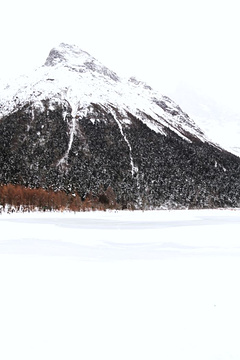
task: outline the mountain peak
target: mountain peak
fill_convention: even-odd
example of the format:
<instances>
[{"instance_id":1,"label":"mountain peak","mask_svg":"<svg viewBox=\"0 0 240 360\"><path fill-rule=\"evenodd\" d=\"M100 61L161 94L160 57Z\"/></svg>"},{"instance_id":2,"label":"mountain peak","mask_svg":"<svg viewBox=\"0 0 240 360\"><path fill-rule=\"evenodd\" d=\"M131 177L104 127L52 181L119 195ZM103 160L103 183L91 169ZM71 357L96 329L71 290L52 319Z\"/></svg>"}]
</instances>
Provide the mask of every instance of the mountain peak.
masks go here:
<instances>
[{"instance_id":1,"label":"mountain peak","mask_svg":"<svg viewBox=\"0 0 240 360\"><path fill-rule=\"evenodd\" d=\"M118 202L124 208L195 207L207 207L240 206L240 159L211 143L202 131L186 113L170 99L161 95L142 82L134 78L122 79L90 55L77 47L63 43L51 50L45 64L29 76L22 78L0 91L0 184L11 183L36 188L63 190L68 194L77 194L83 199L102 199L103 204L113 201L106 195L109 190L114 203Z\"/></svg>"},{"instance_id":2,"label":"mountain peak","mask_svg":"<svg viewBox=\"0 0 240 360\"><path fill-rule=\"evenodd\" d=\"M44 66L50 67L60 65L70 68L70 69L81 73L82 72L89 71L96 72L105 76L110 77L113 81L118 81L119 79L115 72L112 71L106 67L98 61L88 53L82 50L76 45L70 45L65 43L61 43L58 47L53 48L50 52L45 62Z\"/></svg>"},{"instance_id":3,"label":"mountain peak","mask_svg":"<svg viewBox=\"0 0 240 360\"><path fill-rule=\"evenodd\" d=\"M48 56L44 65L47 66L54 66L60 63L64 64L65 65L70 65L79 66L83 65L85 61L94 60L96 60L92 57L86 52L80 49L80 48L75 45L71 45L63 43L62 42L59 46L52 48Z\"/></svg>"}]
</instances>

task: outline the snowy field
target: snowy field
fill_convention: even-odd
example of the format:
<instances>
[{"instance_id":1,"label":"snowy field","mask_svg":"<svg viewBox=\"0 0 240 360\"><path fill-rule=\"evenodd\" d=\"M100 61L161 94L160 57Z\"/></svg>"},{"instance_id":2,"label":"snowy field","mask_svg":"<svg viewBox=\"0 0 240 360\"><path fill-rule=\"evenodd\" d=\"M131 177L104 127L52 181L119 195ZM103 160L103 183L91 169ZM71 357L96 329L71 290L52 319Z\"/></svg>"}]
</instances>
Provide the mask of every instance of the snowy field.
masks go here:
<instances>
[{"instance_id":1,"label":"snowy field","mask_svg":"<svg viewBox=\"0 0 240 360\"><path fill-rule=\"evenodd\" d=\"M3 214L0 218L0 360L6 360L162 360L240 360L239 338L240 334L240 210L183 210L179 211L120 212L59 213Z\"/></svg>"}]
</instances>

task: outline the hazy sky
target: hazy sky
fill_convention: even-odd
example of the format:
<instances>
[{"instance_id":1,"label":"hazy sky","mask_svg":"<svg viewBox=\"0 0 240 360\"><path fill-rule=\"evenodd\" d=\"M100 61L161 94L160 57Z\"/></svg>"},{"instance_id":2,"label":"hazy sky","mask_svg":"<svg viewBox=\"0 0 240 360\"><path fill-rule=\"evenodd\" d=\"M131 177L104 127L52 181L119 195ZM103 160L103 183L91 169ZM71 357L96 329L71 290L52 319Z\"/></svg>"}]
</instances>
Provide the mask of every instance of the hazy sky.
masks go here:
<instances>
[{"instance_id":1,"label":"hazy sky","mask_svg":"<svg viewBox=\"0 0 240 360\"><path fill-rule=\"evenodd\" d=\"M178 82L184 80L189 82L220 99L226 96L226 101L238 101L240 78L240 57L239 36L240 32L239 9L239 1L231 0L226 1L218 0L123 0L119 1L101 0L70 0L66 1L44 0L37 2L30 0L8 0L1 4L1 17L0 26L1 34L0 79L26 72L43 64L51 48L62 42L78 45L120 75L127 76L134 75L160 91L166 94L174 90Z\"/></svg>"}]
</instances>

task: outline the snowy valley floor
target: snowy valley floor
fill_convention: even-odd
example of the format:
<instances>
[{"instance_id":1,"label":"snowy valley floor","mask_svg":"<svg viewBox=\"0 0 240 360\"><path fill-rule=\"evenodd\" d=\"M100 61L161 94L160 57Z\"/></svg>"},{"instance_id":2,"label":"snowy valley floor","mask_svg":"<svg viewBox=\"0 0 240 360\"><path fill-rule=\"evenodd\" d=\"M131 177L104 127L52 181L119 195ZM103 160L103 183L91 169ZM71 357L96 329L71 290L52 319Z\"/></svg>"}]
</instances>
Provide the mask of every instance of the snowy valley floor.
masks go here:
<instances>
[{"instance_id":1,"label":"snowy valley floor","mask_svg":"<svg viewBox=\"0 0 240 360\"><path fill-rule=\"evenodd\" d=\"M184 210L180 211L115 212L59 213L1 214L0 219L0 360L7 360L102 360L215 360L240 359L239 335L240 331L240 291L239 286L240 264L240 210Z\"/></svg>"}]
</instances>

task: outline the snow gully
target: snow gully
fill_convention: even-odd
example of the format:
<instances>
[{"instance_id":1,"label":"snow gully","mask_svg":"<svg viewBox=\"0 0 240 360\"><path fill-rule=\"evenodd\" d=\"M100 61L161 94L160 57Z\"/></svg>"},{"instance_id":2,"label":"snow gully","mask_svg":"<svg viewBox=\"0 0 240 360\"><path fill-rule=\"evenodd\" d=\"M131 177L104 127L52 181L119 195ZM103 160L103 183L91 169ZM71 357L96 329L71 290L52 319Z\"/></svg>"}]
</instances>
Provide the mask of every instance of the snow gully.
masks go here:
<instances>
[{"instance_id":1,"label":"snow gully","mask_svg":"<svg viewBox=\"0 0 240 360\"><path fill-rule=\"evenodd\" d=\"M126 134L124 134L122 125L120 121L117 118L113 112L112 113L112 114L120 130L120 132L128 146L129 150L130 161L131 167L132 171L131 169L132 176L134 176L134 174L138 173L138 168L134 165L132 153L132 148L130 143L127 138Z\"/></svg>"},{"instance_id":2,"label":"snow gully","mask_svg":"<svg viewBox=\"0 0 240 360\"><path fill-rule=\"evenodd\" d=\"M73 116L70 125L69 124L70 132L69 141L67 150L63 157L61 158L57 165L58 166L62 165L67 162L67 161L69 154L70 151L72 147L73 141L74 136L76 127L76 118L77 117Z\"/></svg>"}]
</instances>

